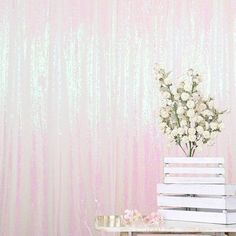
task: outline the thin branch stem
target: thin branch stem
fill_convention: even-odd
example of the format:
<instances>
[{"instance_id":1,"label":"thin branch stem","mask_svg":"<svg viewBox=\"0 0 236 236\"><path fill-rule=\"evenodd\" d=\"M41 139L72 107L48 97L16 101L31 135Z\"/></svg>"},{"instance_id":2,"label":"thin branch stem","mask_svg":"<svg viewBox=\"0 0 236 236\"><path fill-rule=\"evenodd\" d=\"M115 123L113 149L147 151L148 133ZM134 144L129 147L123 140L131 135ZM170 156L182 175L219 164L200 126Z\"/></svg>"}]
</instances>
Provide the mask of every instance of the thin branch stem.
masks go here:
<instances>
[{"instance_id":1,"label":"thin branch stem","mask_svg":"<svg viewBox=\"0 0 236 236\"><path fill-rule=\"evenodd\" d=\"M187 156L188 156L187 152L186 152L180 143L178 144L182 150L185 154Z\"/></svg>"},{"instance_id":2,"label":"thin branch stem","mask_svg":"<svg viewBox=\"0 0 236 236\"><path fill-rule=\"evenodd\" d=\"M191 142L189 142L189 157L191 157L191 153L192 149Z\"/></svg>"}]
</instances>

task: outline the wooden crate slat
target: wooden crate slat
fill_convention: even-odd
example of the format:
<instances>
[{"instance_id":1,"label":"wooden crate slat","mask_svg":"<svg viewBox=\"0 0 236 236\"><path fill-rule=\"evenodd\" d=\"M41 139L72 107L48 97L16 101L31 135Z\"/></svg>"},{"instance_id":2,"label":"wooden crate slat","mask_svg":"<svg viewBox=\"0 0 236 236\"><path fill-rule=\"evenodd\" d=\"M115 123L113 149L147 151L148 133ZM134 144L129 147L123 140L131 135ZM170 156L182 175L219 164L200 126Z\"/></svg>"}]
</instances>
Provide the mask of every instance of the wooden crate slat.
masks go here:
<instances>
[{"instance_id":1,"label":"wooden crate slat","mask_svg":"<svg viewBox=\"0 0 236 236\"><path fill-rule=\"evenodd\" d=\"M224 164L224 158L218 157L188 157L190 158L182 157L165 157L164 159L164 163L171 164Z\"/></svg>"},{"instance_id":2,"label":"wooden crate slat","mask_svg":"<svg viewBox=\"0 0 236 236\"><path fill-rule=\"evenodd\" d=\"M189 208L200 208L213 209L232 210L236 210L236 197L220 197L216 198L212 197L198 197L176 196L168 196L160 195L158 196L157 197L157 202L159 207L168 207Z\"/></svg>"},{"instance_id":3,"label":"wooden crate slat","mask_svg":"<svg viewBox=\"0 0 236 236\"><path fill-rule=\"evenodd\" d=\"M221 196L227 195L232 196L236 195L236 185L231 185L213 184L157 184L157 193L164 194L187 194L206 195L223 195Z\"/></svg>"},{"instance_id":4,"label":"wooden crate slat","mask_svg":"<svg viewBox=\"0 0 236 236\"><path fill-rule=\"evenodd\" d=\"M225 195L236 195L236 185L230 184L224 185L225 187Z\"/></svg>"},{"instance_id":5,"label":"wooden crate slat","mask_svg":"<svg viewBox=\"0 0 236 236\"><path fill-rule=\"evenodd\" d=\"M164 167L164 174L223 174L221 175L225 174L225 169L221 167L215 167L217 168L211 167L213 168L208 167L204 168L200 167L194 167L196 168L190 167Z\"/></svg>"},{"instance_id":6,"label":"wooden crate slat","mask_svg":"<svg viewBox=\"0 0 236 236\"><path fill-rule=\"evenodd\" d=\"M225 178L221 176L217 177L171 177L167 176L164 178L164 182L167 183L190 183L194 184L194 183L198 184L200 183L204 184L207 183L212 183L221 184L225 183Z\"/></svg>"},{"instance_id":7,"label":"wooden crate slat","mask_svg":"<svg viewBox=\"0 0 236 236\"><path fill-rule=\"evenodd\" d=\"M236 209L236 197L226 197L226 209Z\"/></svg>"},{"instance_id":8,"label":"wooden crate slat","mask_svg":"<svg viewBox=\"0 0 236 236\"><path fill-rule=\"evenodd\" d=\"M227 224L235 224L236 222L236 212L230 212L232 213L227 213L226 216L227 217L226 220Z\"/></svg>"},{"instance_id":9,"label":"wooden crate slat","mask_svg":"<svg viewBox=\"0 0 236 236\"><path fill-rule=\"evenodd\" d=\"M164 209L160 209L160 214L163 215L164 219L169 220L186 221L199 222L210 223L227 224L231 224L236 223L236 218L234 213L227 213L229 218L230 218L230 221L227 221L227 217L225 213L221 212L210 212L190 211L180 210L168 209L170 210Z\"/></svg>"},{"instance_id":10,"label":"wooden crate slat","mask_svg":"<svg viewBox=\"0 0 236 236\"><path fill-rule=\"evenodd\" d=\"M190 198L192 197L183 197L165 196L158 196L157 198L157 202L159 207L169 207L188 208L186 207L192 208L196 208L221 209L225 209L225 201L222 199L206 198L202 198L200 199L196 197Z\"/></svg>"}]
</instances>

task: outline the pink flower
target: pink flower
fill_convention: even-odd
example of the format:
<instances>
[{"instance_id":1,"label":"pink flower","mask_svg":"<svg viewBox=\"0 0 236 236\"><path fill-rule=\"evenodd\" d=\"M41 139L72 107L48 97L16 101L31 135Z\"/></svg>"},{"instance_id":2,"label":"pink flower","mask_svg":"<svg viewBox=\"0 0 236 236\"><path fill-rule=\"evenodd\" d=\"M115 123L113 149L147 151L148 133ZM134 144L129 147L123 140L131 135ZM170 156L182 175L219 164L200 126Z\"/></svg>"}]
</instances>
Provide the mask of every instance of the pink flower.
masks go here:
<instances>
[{"instance_id":1,"label":"pink flower","mask_svg":"<svg viewBox=\"0 0 236 236\"><path fill-rule=\"evenodd\" d=\"M163 221L163 217L157 212L152 212L152 213L145 217L144 219L145 223L150 224L157 224Z\"/></svg>"},{"instance_id":2,"label":"pink flower","mask_svg":"<svg viewBox=\"0 0 236 236\"><path fill-rule=\"evenodd\" d=\"M126 211L125 209L124 215L122 217L123 223L126 224L131 224L138 221L142 220L142 215L136 210L131 210L127 209Z\"/></svg>"},{"instance_id":3,"label":"pink flower","mask_svg":"<svg viewBox=\"0 0 236 236\"><path fill-rule=\"evenodd\" d=\"M163 217L157 212L153 212L145 217L143 216L142 215L139 211L135 210L131 210L127 209L128 210L125 210L124 214L121 219L122 219L123 224L128 225L135 223L155 224L158 224L162 222L163 221Z\"/></svg>"}]
</instances>

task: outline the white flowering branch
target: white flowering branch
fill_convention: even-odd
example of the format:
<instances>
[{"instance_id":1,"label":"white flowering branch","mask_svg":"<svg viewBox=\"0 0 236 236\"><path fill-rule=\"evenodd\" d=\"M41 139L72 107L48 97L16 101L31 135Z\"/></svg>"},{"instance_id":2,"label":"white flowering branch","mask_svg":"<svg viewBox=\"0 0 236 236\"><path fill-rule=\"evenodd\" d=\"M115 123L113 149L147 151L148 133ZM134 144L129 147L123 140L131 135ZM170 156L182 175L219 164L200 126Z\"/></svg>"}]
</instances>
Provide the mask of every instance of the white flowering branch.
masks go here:
<instances>
[{"instance_id":1,"label":"white flowering branch","mask_svg":"<svg viewBox=\"0 0 236 236\"><path fill-rule=\"evenodd\" d=\"M175 142L182 150L186 156L194 156L196 149L201 149L203 144L213 145L213 140L217 135L223 129L222 116L226 111L220 111L215 108L213 103L214 101L213 97L204 98L199 91L199 85L201 81L200 75L192 70L193 69L188 70L186 79L184 80L175 88L169 78L170 72L166 73L164 69L156 67L154 69L156 78L159 82L161 92L164 99L163 101L163 105L160 110L160 126L163 133L167 135L171 142Z\"/></svg>"}]
</instances>

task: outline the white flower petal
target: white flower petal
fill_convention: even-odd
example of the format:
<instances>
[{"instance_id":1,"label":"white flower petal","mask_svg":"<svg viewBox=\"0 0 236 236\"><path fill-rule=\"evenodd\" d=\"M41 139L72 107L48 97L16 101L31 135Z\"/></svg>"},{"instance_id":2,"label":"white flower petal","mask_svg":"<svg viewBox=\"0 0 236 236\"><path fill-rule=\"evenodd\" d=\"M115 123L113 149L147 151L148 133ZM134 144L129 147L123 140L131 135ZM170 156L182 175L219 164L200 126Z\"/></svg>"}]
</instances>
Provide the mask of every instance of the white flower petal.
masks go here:
<instances>
[{"instance_id":1,"label":"white flower petal","mask_svg":"<svg viewBox=\"0 0 236 236\"><path fill-rule=\"evenodd\" d=\"M196 133L196 129L194 128L190 128L189 127L188 132L190 135L194 135Z\"/></svg>"},{"instance_id":2,"label":"white flower petal","mask_svg":"<svg viewBox=\"0 0 236 236\"><path fill-rule=\"evenodd\" d=\"M194 108L195 104L194 101L190 100L187 102L187 107L191 109Z\"/></svg>"},{"instance_id":3,"label":"white flower petal","mask_svg":"<svg viewBox=\"0 0 236 236\"><path fill-rule=\"evenodd\" d=\"M210 123L210 127L212 130L216 130L218 128L218 124L216 122L212 122Z\"/></svg>"},{"instance_id":4,"label":"white flower petal","mask_svg":"<svg viewBox=\"0 0 236 236\"><path fill-rule=\"evenodd\" d=\"M189 142L189 140L187 136L183 136L181 140L184 144Z\"/></svg>"},{"instance_id":5,"label":"white flower petal","mask_svg":"<svg viewBox=\"0 0 236 236\"><path fill-rule=\"evenodd\" d=\"M205 139L209 139L210 138L210 134L209 131L205 131L203 132L203 136Z\"/></svg>"},{"instance_id":6,"label":"white flower petal","mask_svg":"<svg viewBox=\"0 0 236 236\"><path fill-rule=\"evenodd\" d=\"M194 142L196 139L196 135L189 135L188 137L190 142Z\"/></svg>"},{"instance_id":7,"label":"white flower petal","mask_svg":"<svg viewBox=\"0 0 236 236\"><path fill-rule=\"evenodd\" d=\"M195 113L196 112L192 109L189 109L187 112L187 116L190 117L194 117Z\"/></svg>"},{"instance_id":8,"label":"white flower petal","mask_svg":"<svg viewBox=\"0 0 236 236\"><path fill-rule=\"evenodd\" d=\"M184 92L181 94L181 98L183 101L187 101L189 98L189 94Z\"/></svg>"},{"instance_id":9,"label":"white flower petal","mask_svg":"<svg viewBox=\"0 0 236 236\"><path fill-rule=\"evenodd\" d=\"M171 97L170 93L166 91L166 92L163 93L163 96L168 99L169 98Z\"/></svg>"},{"instance_id":10,"label":"white flower petal","mask_svg":"<svg viewBox=\"0 0 236 236\"><path fill-rule=\"evenodd\" d=\"M201 134L205 131L204 130L202 126L198 126L197 125L196 130L199 134Z\"/></svg>"},{"instance_id":11,"label":"white flower petal","mask_svg":"<svg viewBox=\"0 0 236 236\"><path fill-rule=\"evenodd\" d=\"M184 113L184 111L185 111L183 107L181 106L182 107L178 107L177 110L177 114L179 114L179 115Z\"/></svg>"},{"instance_id":12,"label":"white flower petal","mask_svg":"<svg viewBox=\"0 0 236 236\"><path fill-rule=\"evenodd\" d=\"M185 83L184 88L185 91L190 92L191 92L192 88L192 85L189 83Z\"/></svg>"}]
</instances>

